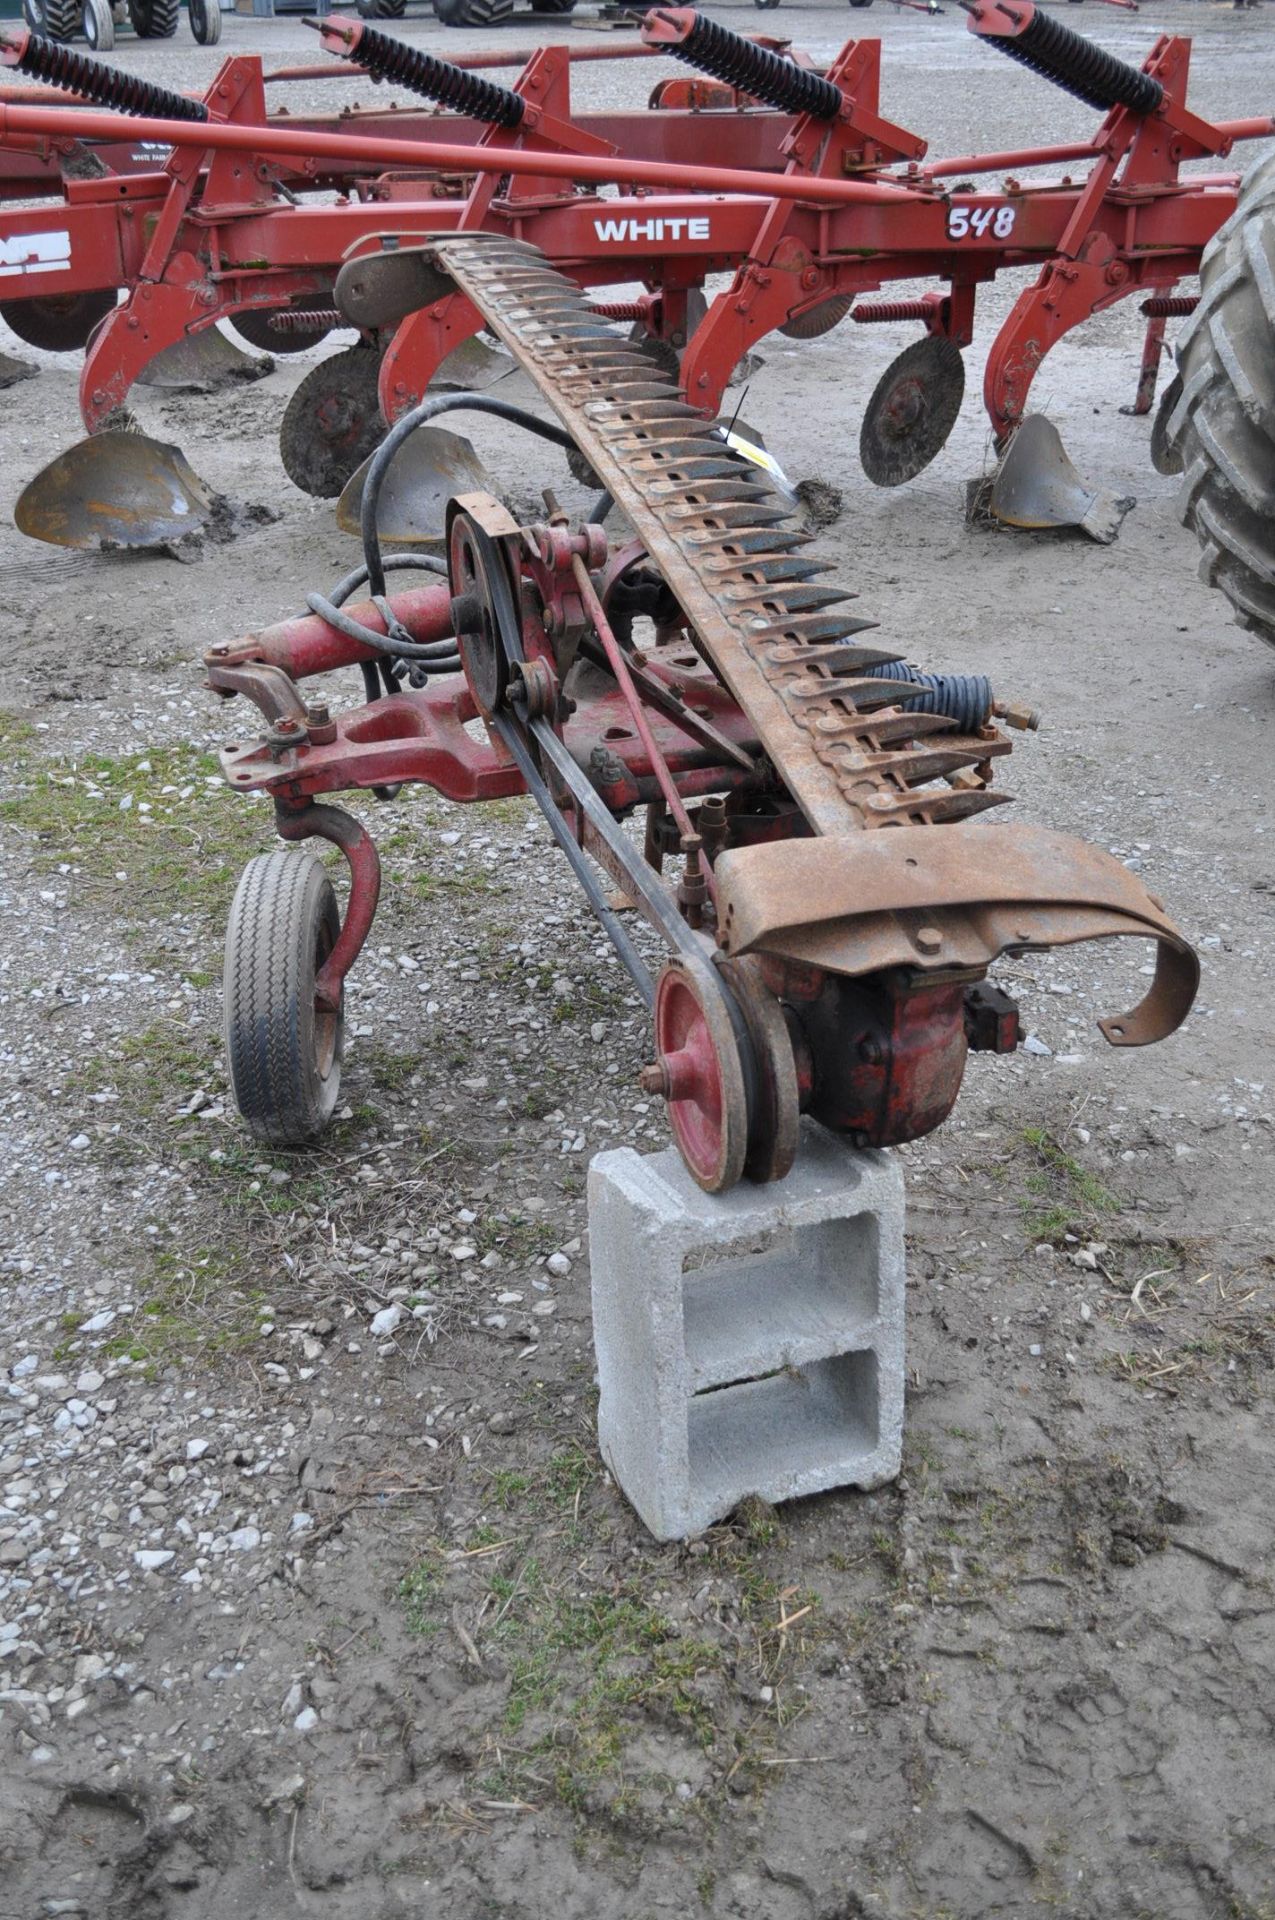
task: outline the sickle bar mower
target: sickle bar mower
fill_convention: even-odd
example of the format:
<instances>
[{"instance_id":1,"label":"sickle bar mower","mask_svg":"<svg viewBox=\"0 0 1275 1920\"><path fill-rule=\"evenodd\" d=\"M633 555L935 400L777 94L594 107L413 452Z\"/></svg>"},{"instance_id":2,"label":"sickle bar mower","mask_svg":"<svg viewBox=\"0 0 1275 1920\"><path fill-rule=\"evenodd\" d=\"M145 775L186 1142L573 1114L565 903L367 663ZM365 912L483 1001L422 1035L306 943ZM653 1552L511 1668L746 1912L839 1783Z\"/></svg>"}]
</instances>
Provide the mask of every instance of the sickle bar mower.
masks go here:
<instances>
[{"instance_id":1,"label":"sickle bar mower","mask_svg":"<svg viewBox=\"0 0 1275 1920\"><path fill-rule=\"evenodd\" d=\"M803 1110L863 1146L912 1140L942 1122L958 1094L968 1049L1011 1051L1018 1038L1015 1006L985 978L999 955L1130 934L1157 943L1155 979L1139 1007L1099 1024L1116 1047L1157 1041L1185 1018L1199 978L1195 955L1138 879L1106 853L1046 830L974 823L1006 797L991 787L995 761L1010 750L996 717L1030 726L1027 713L996 704L986 680L916 676L868 634L770 484L734 455L638 344L621 342L535 244L477 230L439 237L422 254L437 299L464 299L512 353L559 425L498 402L510 424L574 445L624 512L635 537L617 550L600 524L572 525L546 489L544 522L521 526L486 492L453 497L446 510L446 561L382 554L375 497L401 446L443 412L477 397L431 398L398 422L373 460L364 491L365 564L306 617L214 648L205 661L210 688L254 700L269 724L264 738L222 752L231 789L271 794L283 839L325 838L343 851L352 881L344 922L318 858L293 850L260 855L248 865L231 912L226 969L228 1039L235 1098L259 1139L296 1145L316 1136L337 1103L345 979L373 919L380 868L367 830L329 798L336 791L423 781L458 802L526 792L534 797L652 1015L654 1056L640 1083L663 1098L684 1161L705 1190L782 1178L794 1160ZM339 717L301 683L357 662L372 699ZM447 580L387 599L387 571L410 564L445 571ZM652 937L641 943L606 899L599 871L622 889ZM645 807L645 853L621 824ZM368 269L392 280L398 263L386 255ZM365 581L371 598L354 609L341 604Z\"/></svg>"},{"instance_id":2,"label":"sickle bar mower","mask_svg":"<svg viewBox=\"0 0 1275 1920\"><path fill-rule=\"evenodd\" d=\"M379 358L375 393L360 355L316 374L305 395L320 441L326 412L348 420L347 376L360 372L351 456L420 399L448 355L482 326L467 297L431 298L422 248L439 233L477 231L531 241L580 287L644 281L666 341L680 351L683 401L710 420L743 353L777 327L799 338L824 331L892 280L928 277L939 283L918 309L924 329L876 389L860 437L867 471L879 484L896 485L919 474L942 447L959 408L978 286L1006 267L1040 269L997 334L987 358L983 396L998 449L1009 449L1041 362L1057 339L1095 313L1134 293L1163 297L1197 270L1202 248L1237 203L1234 174L1179 176L1183 159L1227 155L1236 141L1270 134L1271 117L1209 124L1185 106L1189 41L1162 35L1140 70L1105 53L1025 0L968 0L970 30L1104 114L1090 142L927 161L925 141L879 114L880 42L851 40L824 74L684 8L655 8L643 22L643 43L708 77L659 87L657 112L573 116L567 53L542 48L508 89L339 15L319 24L330 51L453 108L411 122L346 132L267 119L260 64L232 59L209 91L206 122L142 115L131 122L132 137L172 149L162 173L64 180L57 261L40 256L51 226L48 206L6 215L6 255L20 264L27 297L128 291L94 334L81 379L81 415L96 433L155 354L223 318L338 305ZM115 111L0 104L0 142L29 148L71 138L92 153L131 127ZM723 268L734 273L688 341L687 299ZM23 517L35 533L61 524L37 484ZM1024 183L1024 171L1089 162L1086 178ZM367 299L362 267L390 252L398 269ZM296 203L308 187L344 185L339 204ZM1015 500L1031 502L1031 472L1013 475Z\"/></svg>"}]
</instances>

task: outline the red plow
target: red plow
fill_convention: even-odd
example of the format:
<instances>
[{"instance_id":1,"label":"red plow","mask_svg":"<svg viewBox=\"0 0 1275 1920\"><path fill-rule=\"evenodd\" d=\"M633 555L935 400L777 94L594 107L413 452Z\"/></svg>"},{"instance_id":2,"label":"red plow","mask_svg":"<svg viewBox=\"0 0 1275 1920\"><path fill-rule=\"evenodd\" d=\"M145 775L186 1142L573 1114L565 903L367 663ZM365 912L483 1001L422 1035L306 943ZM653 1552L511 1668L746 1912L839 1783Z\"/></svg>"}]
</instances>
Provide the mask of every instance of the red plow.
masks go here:
<instances>
[{"instance_id":1,"label":"red plow","mask_svg":"<svg viewBox=\"0 0 1275 1920\"><path fill-rule=\"evenodd\" d=\"M1091 140L927 161L925 141L879 114L880 42L851 40L824 74L779 43L745 39L690 9L656 8L645 17L640 46L595 50L608 57L666 53L694 69L696 78L662 82L645 113L574 114L566 49L535 50L511 88L340 15L315 23L344 68L387 80L440 105L441 112L344 113L336 123L268 112L260 62L229 59L202 101L167 94L6 28L4 58L37 78L75 88L77 104L26 104L11 90L0 105L8 195L19 177L46 197L1 216L11 300L106 302L90 339L79 391L85 428L100 435L155 358L231 320L252 340L283 348L341 319L358 328L361 348L313 370L301 392L289 471L310 491L333 492L391 423L421 400L449 356L484 326L464 295L431 298L426 245L443 234L478 233L532 244L579 288L644 286L632 310L643 333L678 360L681 399L710 420L741 356L774 329L809 338L846 319L919 327L871 398L860 439L865 470L877 484L897 485L919 474L943 446L960 407L978 288L1006 267L1038 268L988 351L983 395L994 443L1009 457L992 492L992 510L1020 525L1102 518L1073 510L1079 484L1059 444L1012 450L1040 364L1062 335L1121 299L1147 300L1148 342L1135 410L1149 408L1168 306L1237 202L1234 173L1180 174L1184 160L1227 157L1237 142L1270 134L1270 115L1210 124L1186 106L1190 42L1161 35L1140 70L1107 54L1026 0L971 0L969 29L1102 114ZM151 536L144 511L115 524L65 514L43 475L24 496L20 522L39 537L144 544ZM921 299L872 301L891 281L933 281ZM97 443L90 465L108 481L115 439ZM727 270L732 284L705 304L705 280ZM168 453L155 453L163 493ZM90 490L109 509L109 483Z\"/></svg>"}]
</instances>

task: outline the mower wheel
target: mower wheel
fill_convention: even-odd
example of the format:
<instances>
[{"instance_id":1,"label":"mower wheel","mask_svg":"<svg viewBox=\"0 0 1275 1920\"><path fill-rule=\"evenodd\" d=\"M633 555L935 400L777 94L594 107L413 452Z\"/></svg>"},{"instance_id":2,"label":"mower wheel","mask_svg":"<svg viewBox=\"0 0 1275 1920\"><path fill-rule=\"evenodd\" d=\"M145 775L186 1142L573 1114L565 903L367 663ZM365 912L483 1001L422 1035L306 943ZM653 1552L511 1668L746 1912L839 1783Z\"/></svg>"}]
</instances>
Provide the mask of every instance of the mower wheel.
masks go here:
<instances>
[{"instance_id":1,"label":"mower wheel","mask_svg":"<svg viewBox=\"0 0 1275 1920\"><path fill-rule=\"evenodd\" d=\"M203 45L215 45L220 41L222 29L222 18L219 0L187 0L189 20L192 34L197 43Z\"/></svg>"},{"instance_id":2,"label":"mower wheel","mask_svg":"<svg viewBox=\"0 0 1275 1920\"><path fill-rule=\"evenodd\" d=\"M357 11L361 18L368 19L400 18L404 15L406 0L357 0Z\"/></svg>"},{"instance_id":3,"label":"mower wheel","mask_svg":"<svg viewBox=\"0 0 1275 1920\"><path fill-rule=\"evenodd\" d=\"M570 14L574 8L576 0L534 0L533 11L541 14L558 15Z\"/></svg>"},{"instance_id":4,"label":"mower wheel","mask_svg":"<svg viewBox=\"0 0 1275 1920\"><path fill-rule=\"evenodd\" d=\"M74 39L80 26L80 0L23 0L23 18L32 32L60 42L68 42Z\"/></svg>"},{"instance_id":5,"label":"mower wheel","mask_svg":"<svg viewBox=\"0 0 1275 1920\"><path fill-rule=\"evenodd\" d=\"M179 0L128 0L128 12L135 32L142 38L170 38L175 35L179 16Z\"/></svg>"},{"instance_id":6,"label":"mower wheel","mask_svg":"<svg viewBox=\"0 0 1275 1920\"><path fill-rule=\"evenodd\" d=\"M1184 481L1177 501L1181 518L1196 534L1203 551L1199 576L1229 599L1238 624L1275 647L1275 156L1256 165L1243 185L1236 210L1205 248L1200 267L1200 299L1177 342L1178 376L1164 394L1154 436L1158 464L1179 462Z\"/></svg>"},{"instance_id":7,"label":"mower wheel","mask_svg":"<svg viewBox=\"0 0 1275 1920\"><path fill-rule=\"evenodd\" d=\"M85 40L92 51L101 53L113 50L115 43L115 22L109 0L83 0L81 22Z\"/></svg>"},{"instance_id":8,"label":"mower wheel","mask_svg":"<svg viewBox=\"0 0 1275 1920\"><path fill-rule=\"evenodd\" d=\"M245 867L232 903L226 938L224 985L227 1053L235 1102L253 1137L270 1146L300 1146L316 1139L332 1118L339 1091L344 1033L344 1004L335 1012L315 1001L315 976L337 938L341 924L335 894L322 861L313 853L283 848L253 857Z\"/></svg>"},{"instance_id":9,"label":"mower wheel","mask_svg":"<svg viewBox=\"0 0 1275 1920\"><path fill-rule=\"evenodd\" d=\"M50 352L69 352L83 349L98 323L116 307L116 292L103 292L61 296L44 296L21 300L0 301L0 315L15 334L28 345Z\"/></svg>"},{"instance_id":10,"label":"mower wheel","mask_svg":"<svg viewBox=\"0 0 1275 1920\"><path fill-rule=\"evenodd\" d=\"M872 5L872 0L849 0L850 7L854 9L862 9Z\"/></svg>"}]
</instances>

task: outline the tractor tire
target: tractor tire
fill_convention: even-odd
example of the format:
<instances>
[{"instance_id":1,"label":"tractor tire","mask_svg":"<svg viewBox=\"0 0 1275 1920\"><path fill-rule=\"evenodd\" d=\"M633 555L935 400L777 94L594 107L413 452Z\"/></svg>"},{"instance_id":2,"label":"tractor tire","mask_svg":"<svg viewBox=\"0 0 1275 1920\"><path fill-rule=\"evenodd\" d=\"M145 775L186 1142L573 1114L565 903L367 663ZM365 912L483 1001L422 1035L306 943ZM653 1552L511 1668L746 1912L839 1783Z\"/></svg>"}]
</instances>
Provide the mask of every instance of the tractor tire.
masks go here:
<instances>
[{"instance_id":1,"label":"tractor tire","mask_svg":"<svg viewBox=\"0 0 1275 1920\"><path fill-rule=\"evenodd\" d=\"M128 0L128 11L134 30L140 38L172 38L176 33L180 9L179 0Z\"/></svg>"},{"instance_id":2,"label":"tractor tire","mask_svg":"<svg viewBox=\"0 0 1275 1920\"><path fill-rule=\"evenodd\" d=\"M189 22L193 37L199 45L215 45L220 41L222 29L222 14L219 0L187 0Z\"/></svg>"},{"instance_id":3,"label":"tractor tire","mask_svg":"<svg viewBox=\"0 0 1275 1920\"><path fill-rule=\"evenodd\" d=\"M23 0L23 14L25 22L32 32L60 42L72 42L80 28L80 0Z\"/></svg>"},{"instance_id":4,"label":"tractor tire","mask_svg":"<svg viewBox=\"0 0 1275 1920\"><path fill-rule=\"evenodd\" d=\"M403 17L407 0L357 0L357 12L363 19L394 19Z\"/></svg>"},{"instance_id":5,"label":"tractor tire","mask_svg":"<svg viewBox=\"0 0 1275 1920\"><path fill-rule=\"evenodd\" d=\"M1199 302L1177 342L1178 375L1165 394L1156 433L1162 454L1184 474L1177 505L1183 522L1195 532L1203 551L1199 576L1229 599L1238 624L1275 647L1275 155L1256 165L1243 185L1236 210L1206 247L1201 261Z\"/></svg>"},{"instance_id":6,"label":"tractor tire","mask_svg":"<svg viewBox=\"0 0 1275 1920\"><path fill-rule=\"evenodd\" d=\"M60 296L45 296L24 300L0 301L0 315L15 334L28 345L50 352L81 351L87 344L95 328L116 307L117 293L104 291Z\"/></svg>"},{"instance_id":7,"label":"tractor tire","mask_svg":"<svg viewBox=\"0 0 1275 1920\"><path fill-rule=\"evenodd\" d=\"M339 1094L344 1034L344 1009L334 1013L315 1004L315 976L339 934L340 918L335 895L323 863L314 853L283 848L256 856L247 863L234 896L226 936L224 990L227 1053L235 1102L253 1137L269 1146L302 1146L315 1139L330 1122Z\"/></svg>"},{"instance_id":8,"label":"tractor tire","mask_svg":"<svg viewBox=\"0 0 1275 1920\"><path fill-rule=\"evenodd\" d=\"M533 0L533 12L548 15L567 15L573 11L576 0Z\"/></svg>"},{"instance_id":9,"label":"tractor tire","mask_svg":"<svg viewBox=\"0 0 1275 1920\"><path fill-rule=\"evenodd\" d=\"M115 43L115 24L112 10L109 0L83 0L81 21L84 37L91 51L95 53L104 53L113 50Z\"/></svg>"},{"instance_id":10,"label":"tractor tire","mask_svg":"<svg viewBox=\"0 0 1275 1920\"><path fill-rule=\"evenodd\" d=\"M435 16L442 25L478 28L502 24L513 12L513 0L434 0Z\"/></svg>"}]
</instances>

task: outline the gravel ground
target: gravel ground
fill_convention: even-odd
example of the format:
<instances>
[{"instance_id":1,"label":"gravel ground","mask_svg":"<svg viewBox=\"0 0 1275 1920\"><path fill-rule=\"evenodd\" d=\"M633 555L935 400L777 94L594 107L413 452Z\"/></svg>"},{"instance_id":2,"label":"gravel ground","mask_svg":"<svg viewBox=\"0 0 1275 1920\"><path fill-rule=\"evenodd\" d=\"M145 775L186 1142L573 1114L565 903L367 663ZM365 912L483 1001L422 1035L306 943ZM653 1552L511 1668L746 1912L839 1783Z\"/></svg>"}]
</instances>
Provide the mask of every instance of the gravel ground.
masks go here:
<instances>
[{"instance_id":1,"label":"gravel ground","mask_svg":"<svg viewBox=\"0 0 1275 1920\"><path fill-rule=\"evenodd\" d=\"M645 1020L532 810L516 801L467 812L423 794L367 810L387 862L383 912L350 987L352 1039L340 1117L322 1149L301 1156L259 1153L230 1108L220 1041L219 937L241 861L271 841L269 813L224 793L211 751L252 717L199 691L198 656L211 642L283 616L352 563L331 511L284 481L274 448L282 408L318 348L238 394L138 399L139 414L217 486L278 516L193 564L40 550L0 527L8 641L1 662L0 1148L6 1171L0 1241L0 1915L136 1916L634 1920L667 1912L814 1920L1060 1915L1110 1920L1272 1920L1275 1898L1271 1777L1272 921L1275 881L1265 767L1275 713L1272 659L1195 579L1195 549L1131 419L1138 316L1117 309L1058 349L1036 384L1081 470L1139 501L1114 548L966 528L962 486L989 461L973 375L1013 284L986 297L963 418L940 460L913 486L879 494L859 474L854 441L866 396L901 341L890 329L843 329L809 346L768 339L745 406L791 472L841 487L845 511L826 539L888 637L921 664L981 671L1046 714L1004 774L1021 818L1084 834L1140 870L1203 951L1205 984L1185 1030L1144 1054L1110 1054L1092 1022L1139 997L1143 954L1085 947L1000 970L1026 1011L1030 1051L973 1063L956 1119L906 1155L911 1216L906 1471L892 1488L742 1513L687 1547L653 1548L595 1456L584 1171L600 1147L664 1145L663 1115L635 1091ZM1089 112L970 41L955 10L934 20L880 8L885 111L950 152L1087 132ZM1197 35L1193 104L1208 114L1260 111L1275 71L1265 14L1175 3L1067 17L1132 58L1163 28ZM5 395L0 434L7 497L76 432L75 366L0 336L40 371ZM472 436L517 510L547 482L583 505L561 464L481 426ZM218 57L183 42L119 46L118 62L180 85L208 75ZM222 49L298 59L311 41L297 22L228 18ZM835 49L847 15L829 5L769 17L819 57ZM651 67L583 71L581 101L641 101ZM413 20L409 36L442 48L468 38ZM294 90L294 105L349 97L332 85Z\"/></svg>"}]
</instances>

